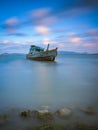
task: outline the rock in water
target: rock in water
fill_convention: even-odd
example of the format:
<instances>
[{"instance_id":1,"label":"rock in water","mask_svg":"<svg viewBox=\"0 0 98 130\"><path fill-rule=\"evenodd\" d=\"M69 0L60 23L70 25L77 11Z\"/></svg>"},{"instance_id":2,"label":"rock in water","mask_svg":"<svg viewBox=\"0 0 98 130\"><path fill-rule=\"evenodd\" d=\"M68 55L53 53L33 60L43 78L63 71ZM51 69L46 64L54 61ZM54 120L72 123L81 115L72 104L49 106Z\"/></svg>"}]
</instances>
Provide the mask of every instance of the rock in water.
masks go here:
<instances>
[{"instance_id":1,"label":"rock in water","mask_svg":"<svg viewBox=\"0 0 98 130\"><path fill-rule=\"evenodd\" d=\"M62 116L69 116L71 114L71 110L67 108L63 108L56 111L56 113L57 115Z\"/></svg>"}]
</instances>

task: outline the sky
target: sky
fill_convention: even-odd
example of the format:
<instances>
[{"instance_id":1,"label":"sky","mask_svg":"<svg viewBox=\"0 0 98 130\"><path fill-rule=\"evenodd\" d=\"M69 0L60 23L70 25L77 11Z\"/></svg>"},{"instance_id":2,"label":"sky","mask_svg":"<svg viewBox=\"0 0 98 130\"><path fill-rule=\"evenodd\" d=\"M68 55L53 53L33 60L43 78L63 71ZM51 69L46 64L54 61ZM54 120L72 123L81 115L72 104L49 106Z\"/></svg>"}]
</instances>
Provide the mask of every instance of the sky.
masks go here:
<instances>
[{"instance_id":1,"label":"sky","mask_svg":"<svg viewBox=\"0 0 98 130\"><path fill-rule=\"evenodd\" d=\"M32 45L32 44L46 48L48 43L50 44L50 49L58 47L57 48L61 51L68 51L81 52L94 53L98 53L98 0L46 0L0 0L0 54L3 53L27 53L29 50L30 45Z\"/></svg>"}]
</instances>

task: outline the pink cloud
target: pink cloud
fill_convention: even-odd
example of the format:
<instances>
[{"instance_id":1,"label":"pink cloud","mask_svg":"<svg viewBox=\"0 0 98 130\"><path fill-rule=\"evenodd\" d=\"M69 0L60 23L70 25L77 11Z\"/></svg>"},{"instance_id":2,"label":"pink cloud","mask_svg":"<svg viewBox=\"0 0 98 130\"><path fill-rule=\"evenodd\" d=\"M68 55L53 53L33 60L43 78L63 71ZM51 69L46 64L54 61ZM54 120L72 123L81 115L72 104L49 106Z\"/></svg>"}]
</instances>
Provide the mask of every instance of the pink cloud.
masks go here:
<instances>
[{"instance_id":1,"label":"pink cloud","mask_svg":"<svg viewBox=\"0 0 98 130\"><path fill-rule=\"evenodd\" d=\"M8 19L5 21L5 24L9 26L14 26L18 24L19 24L19 20L15 17Z\"/></svg>"},{"instance_id":2,"label":"pink cloud","mask_svg":"<svg viewBox=\"0 0 98 130\"><path fill-rule=\"evenodd\" d=\"M43 44L45 44L46 45L51 43L52 42L48 39L50 38L44 38L43 40Z\"/></svg>"},{"instance_id":3,"label":"pink cloud","mask_svg":"<svg viewBox=\"0 0 98 130\"><path fill-rule=\"evenodd\" d=\"M57 18L53 16L48 16L50 17L46 17L42 19L41 20L39 23L39 24L44 25L49 25L55 23L57 20Z\"/></svg>"},{"instance_id":4,"label":"pink cloud","mask_svg":"<svg viewBox=\"0 0 98 130\"><path fill-rule=\"evenodd\" d=\"M77 36L76 37L74 33L73 35L69 37L69 41L73 44L76 45L80 45L81 43L81 38Z\"/></svg>"},{"instance_id":5,"label":"pink cloud","mask_svg":"<svg viewBox=\"0 0 98 130\"><path fill-rule=\"evenodd\" d=\"M4 44L8 44L10 42L7 40L3 40L2 43Z\"/></svg>"},{"instance_id":6,"label":"pink cloud","mask_svg":"<svg viewBox=\"0 0 98 130\"><path fill-rule=\"evenodd\" d=\"M94 36L98 35L98 30L96 29L91 29L93 30L89 30L88 34L92 36Z\"/></svg>"},{"instance_id":7,"label":"pink cloud","mask_svg":"<svg viewBox=\"0 0 98 130\"><path fill-rule=\"evenodd\" d=\"M98 36L96 39L96 43L98 43Z\"/></svg>"},{"instance_id":8,"label":"pink cloud","mask_svg":"<svg viewBox=\"0 0 98 130\"><path fill-rule=\"evenodd\" d=\"M16 32L16 30L20 23L18 19L15 17L13 17L8 19L4 22L3 26L5 30L8 34L12 34Z\"/></svg>"},{"instance_id":9,"label":"pink cloud","mask_svg":"<svg viewBox=\"0 0 98 130\"><path fill-rule=\"evenodd\" d=\"M48 25L52 24L57 21L57 17L56 16L52 16L51 14L52 10L49 8L39 8L41 9L37 9L33 11L32 10L30 14L31 20L31 22L38 25Z\"/></svg>"},{"instance_id":10,"label":"pink cloud","mask_svg":"<svg viewBox=\"0 0 98 130\"><path fill-rule=\"evenodd\" d=\"M82 46L87 47L95 47L97 45L93 43L92 44L90 43L84 43L86 44L82 44Z\"/></svg>"},{"instance_id":11,"label":"pink cloud","mask_svg":"<svg viewBox=\"0 0 98 130\"><path fill-rule=\"evenodd\" d=\"M41 9L37 9L31 12L32 17L39 18L46 17L44 16L50 15L48 14L52 11L48 8L39 8Z\"/></svg>"},{"instance_id":12,"label":"pink cloud","mask_svg":"<svg viewBox=\"0 0 98 130\"><path fill-rule=\"evenodd\" d=\"M44 26L36 26L35 29L37 33L42 35L49 34L51 32L49 28Z\"/></svg>"}]
</instances>

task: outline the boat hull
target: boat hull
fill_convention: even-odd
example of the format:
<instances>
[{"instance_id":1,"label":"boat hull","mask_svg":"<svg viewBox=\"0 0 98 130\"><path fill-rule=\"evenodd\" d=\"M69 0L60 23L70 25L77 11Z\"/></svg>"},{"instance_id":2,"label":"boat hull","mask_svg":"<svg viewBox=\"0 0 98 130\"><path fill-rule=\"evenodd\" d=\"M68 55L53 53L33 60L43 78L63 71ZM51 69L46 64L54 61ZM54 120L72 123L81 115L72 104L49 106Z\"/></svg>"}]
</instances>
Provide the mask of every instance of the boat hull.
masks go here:
<instances>
[{"instance_id":1,"label":"boat hull","mask_svg":"<svg viewBox=\"0 0 98 130\"><path fill-rule=\"evenodd\" d=\"M57 47L56 49L44 51L39 53L33 54L35 55L31 54L27 54L26 57L29 59L43 61L54 61L56 56L57 56Z\"/></svg>"}]
</instances>

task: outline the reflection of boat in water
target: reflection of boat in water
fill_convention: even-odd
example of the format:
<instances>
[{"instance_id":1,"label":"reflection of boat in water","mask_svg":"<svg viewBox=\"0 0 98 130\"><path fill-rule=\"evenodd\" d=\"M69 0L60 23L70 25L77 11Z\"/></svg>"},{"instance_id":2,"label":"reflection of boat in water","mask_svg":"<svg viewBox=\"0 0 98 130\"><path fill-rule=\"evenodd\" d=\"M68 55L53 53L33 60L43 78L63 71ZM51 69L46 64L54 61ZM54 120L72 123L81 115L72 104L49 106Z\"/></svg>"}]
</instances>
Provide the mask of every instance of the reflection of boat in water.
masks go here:
<instances>
[{"instance_id":1,"label":"reflection of boat in water","mask_svg":"<svg viewBox=\"0 0 98 130\"><path fill-rule=\"evenodd\" d=\"M28 58L34 60L47 61L54 61L56 56L57 56L57 48L49 50L49 43L46 50L43 49L43 48L33 45L31 45L29 53L25 56Z\"/></svg>"}]
</instances>

